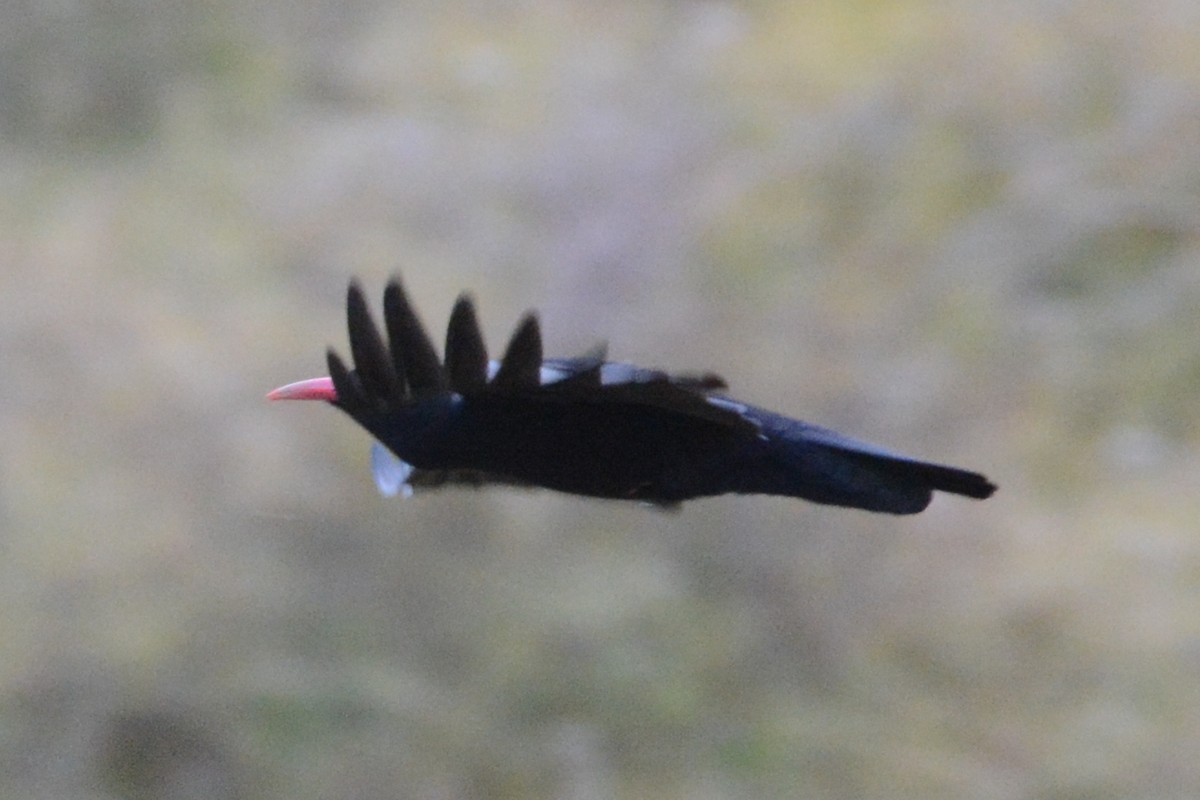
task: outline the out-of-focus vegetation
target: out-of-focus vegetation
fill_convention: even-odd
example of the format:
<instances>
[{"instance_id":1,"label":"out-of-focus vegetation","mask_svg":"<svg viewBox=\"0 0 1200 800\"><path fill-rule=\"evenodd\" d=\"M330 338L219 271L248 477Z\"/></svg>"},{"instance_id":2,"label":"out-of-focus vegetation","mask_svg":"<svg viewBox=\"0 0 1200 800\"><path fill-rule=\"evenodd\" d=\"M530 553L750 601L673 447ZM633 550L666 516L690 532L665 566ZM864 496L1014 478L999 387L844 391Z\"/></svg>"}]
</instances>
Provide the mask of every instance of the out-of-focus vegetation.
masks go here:
<instances>
[{"instance_id":1,"label":"out-of-focus vegetation","mask_svg":"<svg viewBox=\"0 0 1200 800\"><path fill-rule=\"evenodd\" d=\"M995 798L1200 797L1200 5L1182 0L1026 2L263 2L25 1L5 10L0 60L0 796L32 798ZM265 390L322 371L325 344L344 346L341 298L352 273L376 289L399 268L428 323L440 328L459 289L475 291L494 348L523 308L540 306L551 351L569 355L605 338L618 359L722 372L740 396L918 454L986 471L1002 488L988 503L941 498L919 518L888 518L760 497L697 501L675 515L542 493L452 492L393 503L377 497L366 470L367 437L343 416L314 405L266 406Z\"/></svg>"}]
</instances>

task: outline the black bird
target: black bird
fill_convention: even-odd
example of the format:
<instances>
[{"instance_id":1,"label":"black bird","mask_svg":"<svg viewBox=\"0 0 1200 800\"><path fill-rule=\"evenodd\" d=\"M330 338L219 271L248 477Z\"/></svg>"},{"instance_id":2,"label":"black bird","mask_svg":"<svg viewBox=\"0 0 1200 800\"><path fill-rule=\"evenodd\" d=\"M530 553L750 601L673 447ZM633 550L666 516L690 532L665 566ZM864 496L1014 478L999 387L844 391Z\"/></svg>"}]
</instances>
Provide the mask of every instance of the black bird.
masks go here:
<instances>
[{"instance_id":1,"label":"black bird","mask_svg":"<svg viewBox=\"0 0 1200 800\"><path fill-rule=\"evenodd\" d=\"M544 359L537 316L530 312L520 321L500 362L489 362L471 297L460 296L450 316L443 363L412 309L398 279L390 281L384 293L385 342L373 321L359 284L351 282L346 300L353 370L331 348L327 354L329 377L300 381L272 391L267 398L325 400L346 412L378 440L372 455L376 480L384 494L411 494L415 488L453 484L503 484L537 486L585 496L633 500L669 507L687 499L728 493L784 495L821 503L899 514L918 513L928 506L934 489L983 500L997 488L983 475L957 468L924 462L732 399L718 392L727 385L712 373L676 375L605 360L604 348L578 358Z\"/></svg>"}]
</instances>

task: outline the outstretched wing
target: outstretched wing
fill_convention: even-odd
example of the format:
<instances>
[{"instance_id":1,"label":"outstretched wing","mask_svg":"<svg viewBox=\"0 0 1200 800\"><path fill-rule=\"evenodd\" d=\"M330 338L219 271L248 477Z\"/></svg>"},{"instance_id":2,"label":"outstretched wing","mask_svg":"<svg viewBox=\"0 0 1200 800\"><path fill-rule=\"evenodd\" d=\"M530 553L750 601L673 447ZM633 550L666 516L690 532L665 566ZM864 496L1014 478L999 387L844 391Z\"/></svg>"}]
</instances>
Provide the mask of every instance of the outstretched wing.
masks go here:
<instances>
[{"instance_id":1,"label":"outstretched wing","mask_svg":"<svg viewBox=\"0 0 1200 800\"><path fill-rule=\"evenodd\" d=\"M520 321L499 362L489 362L471 297L464 294L457 299L447 330L444 365L441 361L397 278L390 280L384 294L386 344L372 318L360 285L352 281L347 294L347 317L354 368L350 369L333 350L328 353L329 371L341 406L352 414L358 410L381 411L418 402L423 397L450 391L468 398L517 397L532 403L585 403L651 407L694 418L740 433L757 434L758 423L739 412L738 408L709 393L726 385L722 379L711 373L674 375L623 363L606 361L603 347L578 358L544 359L541 334L536 315L530 311Z\"/></svg>"}]
</instances>

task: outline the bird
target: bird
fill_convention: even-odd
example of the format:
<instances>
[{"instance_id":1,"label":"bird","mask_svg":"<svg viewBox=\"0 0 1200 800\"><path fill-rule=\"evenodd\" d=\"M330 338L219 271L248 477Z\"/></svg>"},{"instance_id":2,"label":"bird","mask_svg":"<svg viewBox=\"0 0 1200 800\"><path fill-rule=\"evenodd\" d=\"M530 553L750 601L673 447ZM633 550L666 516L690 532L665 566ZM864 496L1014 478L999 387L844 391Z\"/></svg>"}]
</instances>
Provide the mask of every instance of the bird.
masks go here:
<instances>
[{"instance_id":1,"label":"bird","mask_svg":"<svg viewBox=\"0 0 1200 800\"><path fill-rule=\"evenodd\" d=\"M686 500L729 494L757 494L798 498L815 503L901 515L924 511L936 491L978 499L990 498L997 487L980 473L914 458L729 397L725 380L711 372L675 374L608 359L604 345L574 358L545 358L537 312L529 311L520 319L500 360L489 359L471 294L461 293L451 311L442 359L417 316L397 275L386 284L383 299L384 333L377 327L359 282L350 281L346 305L352 367L331 347L327 352L328 376L289 383L268 393L268 400L323 400L343 411L374 437L371 459L376 485L384 495L408 495L434 487L500 485L538 487L586 497L632 501L674 509Z\"/></svg>"}]
</instances>

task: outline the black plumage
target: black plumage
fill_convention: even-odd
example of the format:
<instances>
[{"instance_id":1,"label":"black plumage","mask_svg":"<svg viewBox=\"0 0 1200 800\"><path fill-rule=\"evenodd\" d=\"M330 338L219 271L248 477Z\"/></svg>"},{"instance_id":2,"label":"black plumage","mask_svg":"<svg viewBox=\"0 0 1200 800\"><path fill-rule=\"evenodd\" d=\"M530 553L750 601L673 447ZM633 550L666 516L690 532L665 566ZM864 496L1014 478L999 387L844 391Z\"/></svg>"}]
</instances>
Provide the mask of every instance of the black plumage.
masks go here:
<instances>
[{"instance_id":1,"label":"black plumage","mask_svg":"<svg viewBox=\"0 0 1200 800\"><path fill-rule=\"evenodd\" d=\"M816 502L900 514L923 511L935 490L981 499L991 496L996 487L981 474L913 459L810 424L734 400L720 393L726 383L715 374L677 375L606 360L603 349L573 359L545 359L536 315L523 316L498 365L489 361L471 297L460 296L450 317L443 364L398 281L390 281L384 295L386 342L373 321L360 286L350 284L347 311L353 370L332 350L328 351L329 377L283 387L270 395L277 399L325 399L346 412L394 454L391 464L377 453L377 479L409 492L413 487L499 483L538 486L586 496L633 500L668 506L690 499L727 493L786 495Z\"/></svg>"}]
</instances>

